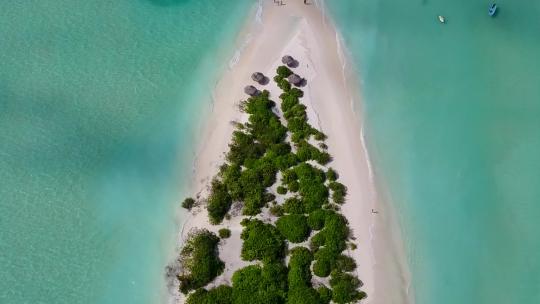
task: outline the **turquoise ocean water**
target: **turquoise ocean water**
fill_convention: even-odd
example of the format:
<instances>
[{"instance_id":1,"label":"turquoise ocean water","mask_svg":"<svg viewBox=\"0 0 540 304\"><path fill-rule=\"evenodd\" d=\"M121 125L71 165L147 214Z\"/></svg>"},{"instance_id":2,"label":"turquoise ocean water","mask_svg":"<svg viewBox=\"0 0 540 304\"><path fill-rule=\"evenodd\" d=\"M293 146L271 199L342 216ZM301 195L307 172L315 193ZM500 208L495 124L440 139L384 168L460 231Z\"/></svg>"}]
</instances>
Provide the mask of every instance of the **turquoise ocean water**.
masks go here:
<instances>
[{"instance_id":1,"label":"turquoise ocean water","mask_svg":"<svg viewBox=\"0 0 540 304\"><path fill-rule=\"evenodd\" d=\"M399 215L413 278L413 288L418 304L449 304L540 303L540 17L540 1L497 1L501 10L496 18L487 17L488 1L396 0L328 0L327 4L343 35L345 42L355 61L362 82L369 147L377 172L387 185L390 197ZM438 24L437 15L445 15L448 24Z\"/></svg>"},{"instance_id":2,"label":"turquoise ocean water","mask_svg":"<svg viewBox=\"0 0 540 304\"><path fill-rule=\"evenodd\" d=\"M225 68L232 52L234 38L254 2L246 0L225 1L215 0L131 0L109 1L54 0L44 1L21 0L0 2L0 303L11 304L34 303L158 303L164 291L163 272L176 232L175 215L176 203L189 182L194 149L194 133L201 119L201 110L210 103L210 93L219 69Z\"/></svg>"}]
</instances>

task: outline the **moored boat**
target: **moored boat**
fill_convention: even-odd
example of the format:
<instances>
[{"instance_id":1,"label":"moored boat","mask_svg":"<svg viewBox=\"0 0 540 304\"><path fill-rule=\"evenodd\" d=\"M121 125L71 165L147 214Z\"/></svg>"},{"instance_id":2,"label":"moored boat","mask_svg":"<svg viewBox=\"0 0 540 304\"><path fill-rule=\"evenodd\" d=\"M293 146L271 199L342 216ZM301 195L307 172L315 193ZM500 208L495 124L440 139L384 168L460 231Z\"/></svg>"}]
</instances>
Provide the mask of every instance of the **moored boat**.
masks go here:
<instances>
[{"instance_id":1,"label":"moored boat","mask_svg":"<svg viewBox=\"0 0 540 304\"><path fill-rule=\"evenodd\" d=\"M488 13L491 17L495 16L495 15L497 11L497 7L496 3L492 3L489 7L488 9Z\"/></svg>"}]
</instances>

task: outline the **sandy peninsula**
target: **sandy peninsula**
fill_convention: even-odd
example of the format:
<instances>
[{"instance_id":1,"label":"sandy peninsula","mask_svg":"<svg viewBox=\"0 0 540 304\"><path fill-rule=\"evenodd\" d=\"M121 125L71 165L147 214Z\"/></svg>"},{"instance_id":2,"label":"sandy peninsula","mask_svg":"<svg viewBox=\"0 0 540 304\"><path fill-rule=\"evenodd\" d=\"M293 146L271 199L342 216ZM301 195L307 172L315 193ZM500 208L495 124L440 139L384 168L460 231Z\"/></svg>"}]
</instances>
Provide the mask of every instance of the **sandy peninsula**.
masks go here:
<instances>
[{"instance_id":1,"label":"sandy peninsula","mask_svg":"<svg viewBox=\"0 0 540 304\"><path fill-rule=\"evenodd\" d=\"M324 7L316 2L306 6L302 1L283 1L284 5L278 5L268 0L259 3L238 37L239 52L216 85L211 113L202 132L193 172L193 197L203 198L207 195L210 182L223 162L234 127L232 122L245 122L247 116L238 110L239 102L247 97L242 89L249 84L254 84L251 78L253 72L258 71L272 76L286 54L298 59L299 65L294 71L307 80L302 101L306 105L310 124L324 132L328 137L326 143L333 160L330 165L339 172L341 181L348 187L347 199L341 210L348 220L358 248L347 252L358 264L357 275L364 284L362 288L368 295L362 303L411 303L412 295L408 294L409 275L402 249L402 243L392 211L377 193L383 189L370 165L368 150L364 141L360 95L357 78L349 68L347 53L332 22L324 12ZM182 239L194 228L206 228L212 232L227 226L233 235L220 246L220 257L225 263L225 271L211 283L215 286L224 283L229 283L233 272L249 263L240 259L241 241L239 236L242 229L240 223L241 217L234 217L220 225L210 225L205 207L199 205L187 218L181 232ZM277 100L281 90L271 81L260 88L269 91L271 96ZM174 302L183 303L184 299L179 293Z\"/></svg>"}]
</instances>

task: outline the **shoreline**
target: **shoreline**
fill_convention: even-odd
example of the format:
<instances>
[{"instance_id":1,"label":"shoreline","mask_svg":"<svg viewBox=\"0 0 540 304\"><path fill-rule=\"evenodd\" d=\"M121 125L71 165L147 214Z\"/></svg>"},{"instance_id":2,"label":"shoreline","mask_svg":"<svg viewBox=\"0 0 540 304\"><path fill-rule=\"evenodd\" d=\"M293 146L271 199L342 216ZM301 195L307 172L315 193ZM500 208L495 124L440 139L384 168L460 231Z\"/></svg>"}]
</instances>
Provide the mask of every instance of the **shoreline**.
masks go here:
<instances>
[{"instance_id":1,"label":"shoreline","mask_svg":"<svg viewBox=\"0 0 540 304\"><path fill-rule=\"evenodd\" d=\"M342 209L355 236L358 249L354 251L348 250L358 265L356 272L364 284L362 288L369 296L362 303L411 303L407 290L410 280L399 231L393 209L383 198L384 190L371 166L364 136L361 96L356 75L350 63L350 58L338 32L324 10L317 5L306 6L301 3L292 3L279 7L268 1L259 1L254 6L245 25L237 36L237 48L212 93L212 102L204 112L209 116L201 129L193 166L192 195L198 199L206 196L211 178L217 173L219 165L223 162L234 127L230 121L245 122L247 115L238 111L238 102L246 98L241 88L252 82L249 75L256 70L271 76L283 54L291 54L301 62L295 70L308 80L303 101L307 107L308 121L328 135L329 152L335 157L330 165L340 173L341 180L349 188L347 200ZM237 237L241 230L238 217L222 225L210 225L204 207L197 207L194 214L187 212L179 237L182 242L191 228L208 228L211 232L227 226ZM216 279L215 285L229 281L233 271L250 263L241 261L239 256L241 243L237 244L230 238L221 247L220 256L226 263L226 272ZM277 100L275 84L272 83L262 88L270 91L272 99ZM184 297L178 293L171 299L170 303L182 303ZM371 209L377 210L380 214L372 214Z\"/></svg>"}]
</instances>

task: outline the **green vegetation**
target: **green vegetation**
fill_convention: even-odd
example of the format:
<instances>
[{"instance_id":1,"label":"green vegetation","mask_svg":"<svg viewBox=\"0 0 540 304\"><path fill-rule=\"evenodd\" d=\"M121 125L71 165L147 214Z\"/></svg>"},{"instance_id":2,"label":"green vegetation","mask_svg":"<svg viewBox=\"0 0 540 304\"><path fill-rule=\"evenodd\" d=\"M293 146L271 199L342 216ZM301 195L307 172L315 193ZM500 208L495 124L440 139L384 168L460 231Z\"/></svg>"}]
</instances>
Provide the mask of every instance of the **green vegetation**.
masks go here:
<instances>
[{"instance_id":1,"label":"green vegetation","mask_svg":"<svg viewBox=\"0 0 540 304\"><path fill-rule=\"evenodd\" d=\"M276 206L272 206L269 211L274 216L279 217L283 215L284 213L283 207L279 205L274 205Z\"/></svg>"},{"instance_id":2,"label":"green vegetation","mask_svg":"<svg viewBox=\"0 0 540 304\"><path fill-rule=\"evenodd\" d=\"M299 188L299 192L301 195L305 210L308 213L321 208L323 204L327 201L328 195L328 189L324 184L326 177L323 171L312 166L307 163L302 163L293 168L298 178Z\"/></svg>"},{"instance_id":3,"label":"green vegetation","mask_svg":"<svg viewBox=\"0 0 540 304\"><path fill-rule=\"evenodd\" d=\"M211 187L211 193L208 199L207 208L211 224L218 224L222 222L225 216L229 210L232 203L232 199L227 190L226 186L218 179L213 179Z\"/></svg>"},{"instance_id":4,"label":"green vegetation","mask_svg":"<svg viewBox=\"0 0 540 304\"><path fill-rule=\"evenodd\" d=\"M331 183L332 182L336 181L338 177L339 177L337 172L332 168L329 168L326 173L327 181L328 179Z\"/></svg>"},{"instance_id":5,"label":"green vegetation","mask_svg":"<svg viewBox=\"0 0 540 304\"><path fill-rule=\"evenodd\" d=\"M225 219L231 219L230 209L233 203L242 208L241 259L257 263L238 270L232 275L232 286L222 285L209 289L203 288L224 270L224 266L218 255L219 238L214 234L205 230L199 231L191 235L181 253L180 260L184 270L178 277L180 281L180 290L184 293L189 293L187 304L311 304L352 303L364 298L366 294L358 290L362 284L351 272L356 268L355 260L343 253L348 247L357 248L349 240L349 230L347 220L339 212L339 204L344 204L347 193L346 186L338 182L339 176L332 168L319 169L333 160L327 150L326 135L309 124L306 108L300 101L304 94L302 90L291 86L287 79L293 73L287 66L279 66L273 79L283 92L280 96L280 107L287 126L282 125L275 104L267 90L240 103L240 110L249 115L246 123L236 123L225 162L220 167L218 175L212 180L206 206L211 224L219 224ZM275 224L263 222L255 217L265 208L276 218ZM312 276L330 277L329 282L315 289L311 284ZM229 229L224 228L217 232L222 240L232 235ZM190 210L195 204L194 199L188 198L181 205ZM310 247L292 247L292 243L301 243L307 241ZM275 189L279 199L268 189ZM285 199L282 205L276 202ZM285 267L287 254L289 263ZM282 178L277 181L278 172ZM269 222L264 215L262 219Z\"/></svg>"},{"instance_id":6,"label":"green vegetation","mask_svg":"<svg viewBox=\"0 0 540 304\"><path fill-rule=\"evenodd\" d=\"M361 286L361 282L357 278L350 274L341 272L333 272L330 281L330 285L333 291L332 300L336 303L349 303L360 300L366 297L366 294L357 290Z\"/></svg>"},{"instance_id":7,"label":"green vegetation","mask_svg":"<svg viewBox=\"0 0 540 304\"><path fill-rule=\"evenodd\" d=\"M272 262L281 260L285 254L285 243L283 237L276 227L270 224L266 224L258 220L244 220L242 223L244 229L241 234L241 239L243 240L243 244L241 254L242 259L247 261L260 260L266 262Z\"/></svg>"},{"instance_id":8,"label":"green vegetation","mask_svg":"<svg viewBox=\"0 0 540 304\"><path fill-rule=\"evenodd\" d=\"M297 247L291 250L291 256L289 264L288 283L289 287L287 303L306 303L304 304L318 303L322 304L325 302L321 300L319 293L316 290L312 288L311 281L311 275L310 266L313 259L312 253L306 247Z\"/></svg>"},{"instance_id":9,"label":"green vegetation","mask_svg":"<svg viewBox=\"0 0 540 304\"><path fill-rule=\"evenodd\" d=\"M182 207L190 211L195 204L195 200L192 198L186 198L182 203Z\"/></svg>"},{"instance_id":10,"label":"green vegetation","mask_svg":"<svg viewBox=\"0 0 540 304\"><path fill-rule=\"evenodd\" d=\"M317 209L310 213L308 217L308 223L309 227L313 230L320 230L323 228L325 221L327 213L326 211L321 209Z\"/></svg>"},{"instance_id":11,"label":"green vegetation","mask_svg":"<svg viewBox=\"0 0 540 304\"><path fill-rule=\"evenodd\" d=\"M336 269L339 270L342 265L337 263L341 257L341 252L346 249L346 241L349 234L349 230L346 219L343 216L331 211L327 211L324 228L311 239L311 245L316 251L314 256L316 261L313 266L314 274L320 277L325 277L329 275L331 271Z\"/></svg>"},{"instance_id":12,"label":"green vegetation","mask_svg":"<svg viewBox=\"0 0 540 304\"><path fill-rule=\"evenodd\" d=\"M347 189L344 185L338 182L329 182L329 187L332 191L332 198L336 204L343 204L345 200Z\"/></svg>"},{"instance_id":13,"label":"green vegetation","mask_svg":"<svg viewBox=\"0 0 540 304\"><path fill-rule=\"evenodd\" d=\"M204 286L210 282L216 277L222 273L224 269L224 263L219 259L217 247L220 239L213 233L206 230L198 230L190 235L180 254L180 261L183 271L178 277L180 284L180 290L184 293Z\"/></svg>"},{"instance_id":14,"label":"green vegetation","mask_svg":"<svg viewBox=\"0 0 540 304\"><path fill-rule=\"evenodd\" d=\"M219 237L223 239L229 238L231 235L231 230L226 228L223 228L218 231L218 233Z\"/></svg>"},{"instance_id":15,"label":"green vegetation","mask_svg":"<svg viewBox=\"0 0 540 304\"><path fill-rule=\"evenodd\" d=\"M238 304L264 304L277 303L275 304L285 303L287 283L286 278L287 274L287 270L282 264L276 263L270 263L263 266L255 265L248 266L235 272L232 278L233 296L233 303Z\"/></svg>"},{"instance_id":16,"label":"green vegetation","mask_svg":"<svg viewBox=\"0 0 540 304\"><path fill-rule=\"evenodd\" d=\"M326 304L330 303L330 302L332 299L332 290L324 286L322 286L318 288L317 291L321 300L321 303Z\"/></svg>"},{"instance_id":17,"label":"green vegetation","mask_svg":"<svg viewBox=\"0 0 540 304\"><path fill-rule=\"evenodd\" d=\"M294 73L286 66L282 66L284 65L280 66L279 66L276 71L277 73L277 77L278 75L281 79L286 78Z\"/></svg>"},{"instance_id":18,"label":"green vegetation","mask_svg":"<svg viewBox=\"0 0 540 304\"><path fill-rule=\"evenodd\" d=\"M299 243L305 241L309 237L311 230L307 223L307 219L304 215L296 214L291 214L280 217L277 221L276 225L278 229L284 237L292 243Z\"/></svg>"},{"instance_id":19,"label":"green vegetation","mask_svg":"<svg viewBox=\"0 0 540 304\"><path fill-rule=\"evenodd\" d=\"M186 304L233 304L232 296L233 288L229 286L223 285L218 286L218 287L207 290L202 288L198 289L193 293L189 295Z\"/></svg>"},{"instance_id":20,"label":"green vegetation","mask_svg":"<svg viewBox=\"0 0 540 304\"><path fill-rule=\"evenodd\" d=\"M291 197L293 198L289 198L284 202L283 207L283 209L285 213L296 214L301 214L305 213L304 204L301 200L296 197Z\"/></svg>"}]
</instances>

